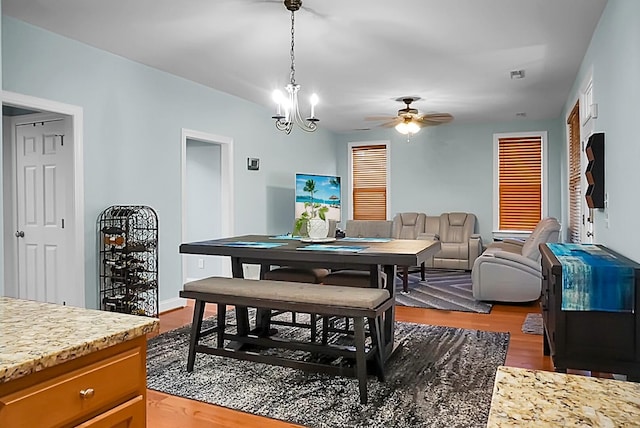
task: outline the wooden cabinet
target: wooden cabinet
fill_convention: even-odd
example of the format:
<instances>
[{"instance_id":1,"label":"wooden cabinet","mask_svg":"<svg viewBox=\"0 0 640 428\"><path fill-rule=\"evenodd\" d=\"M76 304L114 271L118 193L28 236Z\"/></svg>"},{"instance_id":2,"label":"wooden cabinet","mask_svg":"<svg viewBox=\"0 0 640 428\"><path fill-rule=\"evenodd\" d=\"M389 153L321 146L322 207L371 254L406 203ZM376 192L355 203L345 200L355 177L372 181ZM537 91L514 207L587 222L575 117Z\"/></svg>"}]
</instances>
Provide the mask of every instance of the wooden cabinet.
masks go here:
<instances>
[{"instance_id":1,"label":"wooden cabinet","mask_svg":"<svg viewBox=\"0 0 640 428\"><path fill-rule=\"evenodd\" d=\"M95 417L90 420L79 425L75 428L132 428L145 426L146 412L146 404L144 396L140 395L118 406Z\"/></svg>"},{"instance_id":2,"label":"wooden cabinet","mask_svg":"<svg viewBox=\"0 0 640 428\"><path fill-rule=\"evenodd\" d=\"M136 428L145 426L146 410L146 337L142 336L134 339L0 385L0 427L25 428L44 427L101 427Z\"/></svg>"},{"instance_id":3,"label":"wooden cabinet","mask_svg":"<svg viewBox=\"0 0 640 428\"><path fill-rule=\"evenodd\" d=\"M544 355L551 355L556 371L564 372L568 369L586 370L610 373L627 374L632 379L636 380L640 378L640 265L602 246L598 246L633 267L635 272L635 291L634 302L635 310L631 312L622 312L562 310L563 273L561 264L546 244L541 244L540 249L542 256L542 291L541 304L544 326Z\"/></svg>"}]
</instances>

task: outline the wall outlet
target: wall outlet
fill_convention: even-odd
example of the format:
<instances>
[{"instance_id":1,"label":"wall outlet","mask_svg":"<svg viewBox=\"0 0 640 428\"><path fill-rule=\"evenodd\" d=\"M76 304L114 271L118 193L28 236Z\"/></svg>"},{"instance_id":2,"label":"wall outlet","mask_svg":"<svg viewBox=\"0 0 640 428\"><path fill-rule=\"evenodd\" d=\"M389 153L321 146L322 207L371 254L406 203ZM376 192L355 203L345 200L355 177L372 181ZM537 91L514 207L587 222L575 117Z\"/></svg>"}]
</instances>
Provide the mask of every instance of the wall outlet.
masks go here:
<instances>
[{"instance_id":1,"label":"wall outlet","mask_svg":"<svg viewBox=\"0 0 640 428\"><path fill-rule=\"evenodd\" d=\"M199 269L204 269L204 259L200 258L199 258L197 262L197 265Z\"/></svg>"}]
</instances>

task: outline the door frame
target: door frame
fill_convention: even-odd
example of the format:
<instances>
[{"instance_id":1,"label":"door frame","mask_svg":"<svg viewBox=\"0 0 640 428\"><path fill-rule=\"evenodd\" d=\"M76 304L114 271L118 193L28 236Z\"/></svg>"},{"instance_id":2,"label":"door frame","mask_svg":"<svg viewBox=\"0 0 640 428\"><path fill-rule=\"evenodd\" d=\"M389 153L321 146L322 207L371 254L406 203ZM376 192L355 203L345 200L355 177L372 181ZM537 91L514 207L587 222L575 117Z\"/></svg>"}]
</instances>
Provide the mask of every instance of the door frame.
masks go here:
<instances>
[{"instance_id":1,"label":"door frame","mask_svg":"<svg viewBox=\"0 0 640 428\"><path fill-rule=\"evenodd\" d=\"M597 116L594 106L593 93L593 70L591 67L586 74L579 91L578 98L580 102L580 126L581 148L581 178L581 185L584 190L582 196L582 213L585 217L585 221L581 230L581 243L592 243L597 242L595 235L596 231L594 215L595 217L596 209L589 209L586 199L586 192L588 185L585 172L588 162L585 149L589 138L595 131L595 120Z\"/></svg>"},{"instance_id":2,"label":"door frame","mask_svg":"<svg viewBox=\"0 0 640 428\"><path fill-rule=\"evenodd\" d=\"M73 274L70 279L73 288L79 295L78 301L82 303L82 307L86 307L85 292L86 283L85 274L84 186L83 149L83 108L78 106L3 90L1 99L3 105L18 107L49 113L68 116L71 122L72 156L71 162L72 168L72 202L74 219L70 234L71 238L68 243L68 260L69 266L73 266ZM14 254L14 262L12 267L5 266L5 280L5 284L12 284L16 288L17 274L17 254ZM15 226L15 193L12 200L12 218L3 218L4 224L11 222ZM16 251L17 246L9 244L11 237L5 236L3 244L5 251ZM14 144L14 140L2 142L4 144ZM12 136L15 130L11 130Z\"/></svg>"},{"instance_id":3,"label":"door frame","mask_svg":"<svg viewBox=\"0 0 640 428\"><path fill-rule=\"evenodd\" d=\"M187 231L186 220L187 202L187 181L186 177L187 159L187 140L194 140L206 143L219 145L221 149L221 217L222 221L221 232L224 236L234 236L234 202L233 179L234 174L233 161L233 138L189 129L182 128L181 133L181 242L185 242ZM186 299L176 298L160 303L160 312L186 305ZM182 282L185 283L187 271L185 254L181 259ZM222 264L223 275L231 278L231 266L230 261Z\"/></svg>"}]
</instances>

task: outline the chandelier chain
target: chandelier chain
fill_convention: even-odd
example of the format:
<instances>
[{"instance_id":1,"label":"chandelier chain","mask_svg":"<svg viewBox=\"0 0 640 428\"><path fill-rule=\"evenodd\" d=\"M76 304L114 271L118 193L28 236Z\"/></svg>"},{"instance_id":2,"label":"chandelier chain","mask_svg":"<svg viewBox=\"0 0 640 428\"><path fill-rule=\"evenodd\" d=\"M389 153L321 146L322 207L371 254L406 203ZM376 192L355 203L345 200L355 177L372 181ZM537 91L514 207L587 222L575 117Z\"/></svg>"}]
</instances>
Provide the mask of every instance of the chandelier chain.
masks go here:
<instances>
[{"instance_id":1,"label":"chandelier chain","mask_svg":"<svg viewBox=\"0 0 640 428\"><path fill-rule=\"evenodd\" d=\"M290 79L290 83L295 86L295 66L294 43L294 23L295 25L294 11L291 11L291 47L290 56L291 60Z\"/></svg>"},{"instance_id":2,"label":"chandelier chain","mask_svg":"<svg viewBox=\"0 0 640 428\"><path fill-rule=\"evenodd\" d=\"M284 95L279 91L274 91L274 99L276 103L276 114L271 118L275 120L276 128L288 134L292 131L293 127L297 126L305 132L314 132L317 128L317 123L319 120L315 115L315 106L318 102L318 97L314 92L310 99L311 109L310 116L305 119L301 115L299 110L298 93L300 86L296 83L295 76L295 13L302 5L302 0L284 0L285 7L291 11L291 20L290 69L290 80L285 89L288 94Z\"/></svg>"}]
</instances>

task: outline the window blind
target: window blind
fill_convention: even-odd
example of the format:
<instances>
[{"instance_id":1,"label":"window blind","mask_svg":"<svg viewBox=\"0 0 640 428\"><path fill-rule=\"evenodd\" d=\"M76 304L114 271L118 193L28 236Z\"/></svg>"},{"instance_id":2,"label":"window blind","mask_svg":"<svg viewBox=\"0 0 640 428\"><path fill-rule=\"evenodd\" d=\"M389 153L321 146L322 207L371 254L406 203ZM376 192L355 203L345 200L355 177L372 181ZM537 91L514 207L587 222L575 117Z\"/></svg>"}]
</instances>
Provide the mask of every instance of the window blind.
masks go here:
<instances>
[{"instance_id":1,"label":"window blind","mask_svg":"<svg viewBox=\"0 0 640 428\"><path fill-rule=\"evenodd\" d=\"M579 101L574 107L569 115L567 122L569 133L569 228L569 240L573 243L581 243L580 227L582 222L581 209L582 192L581 185L581 163L580 130Z\"/></svg>"},{"instance_id":2,"label":"window blind","mask_svg":"<svg viewBox=\"0 0 640 428\"><path fill-rule=\"evenodd\" d=\"M387 209L386 205L387 195L387 153L386 146L382 145L371 145L369 146L360 146L352 148L352 167L353 181L352 186L353 192L352 196L353 206L353 218L357 220L386 220L387 216Z\"/></svg>"},{"instance_id":3,"label":"window blind","mask_svg":"<svg viewBox=\"0 0 640 428\"><path fill-rule=\"evenodd\" d=\"M499 138L499 230L513 230L532 231L541 218L542 204L542 139L539 135L533 137L511 138Z\"/></svg>"}]
</instances>

